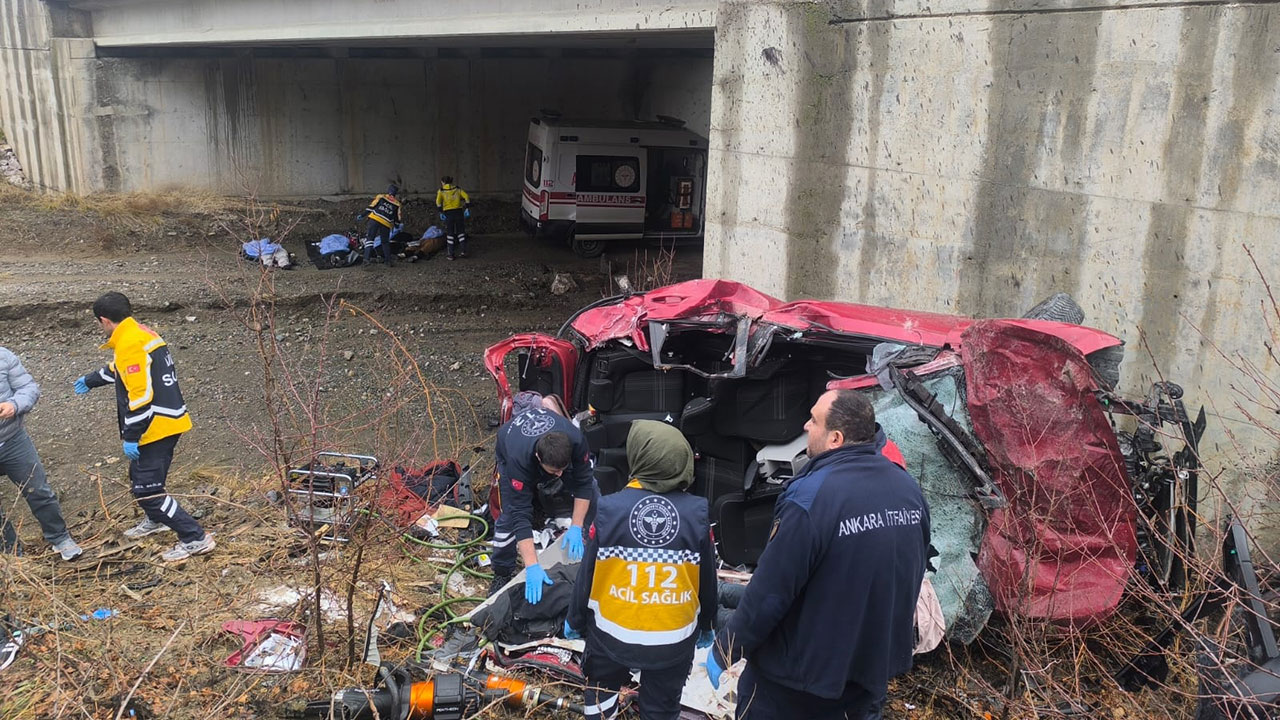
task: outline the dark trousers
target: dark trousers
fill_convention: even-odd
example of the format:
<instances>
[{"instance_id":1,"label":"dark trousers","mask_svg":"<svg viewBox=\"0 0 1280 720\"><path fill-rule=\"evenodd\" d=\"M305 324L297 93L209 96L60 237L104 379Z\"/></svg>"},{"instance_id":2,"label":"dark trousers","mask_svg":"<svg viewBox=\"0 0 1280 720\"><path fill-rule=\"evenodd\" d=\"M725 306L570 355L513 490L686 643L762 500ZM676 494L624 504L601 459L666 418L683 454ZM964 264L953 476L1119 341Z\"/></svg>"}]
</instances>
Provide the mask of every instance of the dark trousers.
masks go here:
<instances>
[{"instance_id":1,"label":"dark trousers","mask_svg":"<svg viewBox=\"0 0 1280 720\"><path fill-rule=\"evenodd\" d=\"M180 435L174 435L139 446L140 458L130 462L129 471L132 493L149 520L168 526L176 532L180 541L185 543L197 541L205 537L205 531L179 504L175 498L167 494L165 486L174 451Z\"/></svg>"},{"instance_id":2,"label":"dark trousers","mask_svg":"<svg viewBox=\"0 0 1280 720\"><path fill-rule=\"evenodd\" d=\"M388 265L395 265L390 245L390 227L371 219L367 222L366 235L363 250L363 260L366 264L370 262L375 238L381 238L381 249L384 260Z\"/></svg>"},{"instance_id":3,"label":"dark trousers","mask_svg":"<svg viewBox=\"0 0 1280 720\"><path fill-rule=\"evenodd\" d=\"M515 523L510 514L503 512L495 522L493 539L492 566L496 579L512 577L517 572L518 554L514 532ZM540 494L535 498L533 517L530 523L535 530L541 528L548 517L562 517L565 513L554 508L568 507L571 514L573 498L571 493L565 491L544 501ZM593 493L590 506L584 521L584 532L592 526L600 493L598 486L593 478Z\"/></svg>"},{"instance_id":4,"label":"dark trousers","mask_svg":"<svg viewBox=\"0 0 1280 720\"><path fill-rule=\"evenodd\" d=\"M57 497L48 482L45 471L32 441L24 429L20 429L0 446L0 474L7 475L17 487L40 526L44 540L52 544L62 541L69 536ZM11 550L16 546L17 536L8 520L0 512L0 549Z\"/></svg>"},{"instance_id":5,"label":"dark trousers","mask_svg":"<svg viewBox=\"0 0 1280 720\"><path fill-rule=\"evenodd\" d=\"M843 697L836 699L823 698L784 686L758 674L749 660L738 682L736 714L737 720L773 720L777 718L806 718L810 720L880 720L885 697L875 697L866 690L851 684Z\"/></svg>"},{"instance_id":6,"label":"dark trousers","mask_svg":"<svg viewBox=\"0 0 1280 720\"><path fill-rule=\"evenodd\" d=\"M677 720L681 712L681 694L692 664L692 646L686 656L675 665L661 669L641 669L637 703L641 720ZM587 680L587 686L584 691L584 714L587 720L610 720L618 715L618 692L631 678L630 669L617 663L603 653L593 651L589 639L583 660L582 668Z\"/></svg>"},{"instance_id":7,"label":"dark trousers","mask_svg":"<svg viewBox=\"0 0 1280 720\"><path fill-rule=\"evenodd\" d=\"M447 256L454 256L455 244L460 252L465 255L467 235L465 228L465 209L460 209L444 211L444 221L447 244Z\"/></svg>"}]
</instances>

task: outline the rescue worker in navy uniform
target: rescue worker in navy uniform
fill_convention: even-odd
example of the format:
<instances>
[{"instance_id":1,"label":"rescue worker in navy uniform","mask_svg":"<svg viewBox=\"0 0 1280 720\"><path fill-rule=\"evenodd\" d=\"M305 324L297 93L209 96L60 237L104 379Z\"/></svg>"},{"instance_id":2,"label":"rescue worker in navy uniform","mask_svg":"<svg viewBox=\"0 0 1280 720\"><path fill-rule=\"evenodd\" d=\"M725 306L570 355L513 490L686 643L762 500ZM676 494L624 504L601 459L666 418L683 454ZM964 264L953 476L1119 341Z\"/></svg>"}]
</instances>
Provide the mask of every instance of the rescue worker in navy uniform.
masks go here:
<instances>
[{"instance_id":1,"label":"rescue worker in navy uniform","mask_svg":"<svg viewBox=\"0 0 1280 720\"><path fill-rule=\"evenodd\" d=\"M465 219L470 217L470 200L468 194L462 188L455 186L453 176L444 175L441 180L441 188L437 191L436 204L444 223L447 245L446 259L451 260L455 259L455 244L460 257L467 257L466 245L467 237L465 226Z\"/></svg>"},{"instance_id":2,"label":"rescue worker in navy uniform","mask_svg":"<svg viewBox=\"0 0 1280 720\"><path fill-rule=\"evenodd\" d=\"M397 185L391 183L385 193L375 196L365 211L368 218L363 253L363 261L368 268L375 238L380 238L383 257L388 267L394 266L394 256L391 251L390 238L391 229L402 221L401 203L396 196L399 189Z\"/></svg>"},{"instance_id":3,"label":"rescue worker in navy uniform","mask_svg":"<svg viewBox=\"0 0 1280 720\"><path fill-rule=\"evenodd\" d=\"M582 667L587 680L584 708L588 720L614 718L618 712L618 690L629 680L632 668L640 670L639 711L642 720L675 720L681 713L681 694L693 660L694 648L711 645L717 604L716 557L711 538L707 499L684 492L694 478L694 455L687 441L678 429L659 421L637 420L631 424L626 447L632 480L623 490L601 498L590 540L577 578L565 628L567 638L587 637Z\"/></svg>"},{"instance_id":4,"label":"rescue worker in navy uniform","mask_svg":"<svg viewBox=\"0 0 1280 720\"><path fill-rule=\"evenodd\" d=\"M94 302L92 312L109 340L101 348L113 350L113 360L104 367L77 379L74 385L75 394L84 394L97 387L114 384L123 453L130 459L129 470L132 492L145 517L137 526L123 532L127 538L137 538L171 529L178 534L178 543L160 556L170 562L213 551L216 541L166 492L165 485L175 447L181 435L193 427L178 382L174 361L166 343L156 332L134 320L129 299L119 292L107 292Z\"/></svg>"},{"instance_id":5,"label":"rescue worker in navy uniform","mask_svg":"<svg viewBox=\"0 0 1280 720\"><path fill-rule=\"evenodd\" d=\"M501 510L494 527L492 567L494 572L489 594L494 594L515 575L517 554L526 571L525 593L527 602L535 604L541 600L544 586L553 583L539 563L533 538L534 514L552 517L559 515L560 506L571 506L571 524L560 543L572 563L581 560L585 549L584 529L591 521L598 492L593 475L588 446L580 431L566 418L533 402L533 406L516 405L516 415L498 431L495 452Z\"/></svg>"},{"instance_id":6,"label":"rescue worker in navy uniform","mask_svg":"<svg viewBox=\"0 0 1280 720\"><path fill-rule=\"evenodd\" d=\"M748 659L738 685L737 718L795 718L879 719L889 679L911 668L916 603L925 569L930 538L930 515L916 479L880 453L886 441L875 420L874 410L864 395L854 390L827 391L815 404L807 424L809 465L791 481L776 504L770 539L738 607L726 627L720 629L706 664L709 677L717 687L722 671L743 655Z\"/></svg>"}]
</instances>

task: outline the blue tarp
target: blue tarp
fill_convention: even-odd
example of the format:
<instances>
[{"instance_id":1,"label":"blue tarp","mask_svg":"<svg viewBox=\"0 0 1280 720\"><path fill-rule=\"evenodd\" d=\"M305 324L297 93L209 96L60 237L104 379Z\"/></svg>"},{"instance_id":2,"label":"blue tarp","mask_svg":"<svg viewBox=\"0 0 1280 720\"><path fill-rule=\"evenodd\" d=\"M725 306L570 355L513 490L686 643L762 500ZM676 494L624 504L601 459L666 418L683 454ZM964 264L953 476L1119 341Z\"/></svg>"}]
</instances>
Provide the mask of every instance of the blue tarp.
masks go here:
<instances>
[{"instance_id":1,"label":"blue tarp","mask_svg":"<svg viewBox=\"0 0 1280 720\"><path fill-rule=\"evenodd\" d=\"M322 238L319 242L319 250L321 254L326 254L341 251L346 251L350 249L350 242L347 236L339 234L334 234Z\"/></svg>"},{"instance_id":2,"label":"blue tarp","mask_svg":"<svg viewBox=\"0 0 1280 720\"><path fill-rule=\"evenodd\" d=\"M257 259L263 255L270 255L281 249L282 246L273 242L268 238L264 238L256 241L247 241L242 244L242 248L244 252L248 257Z\"/></svg>"}]
</instances>

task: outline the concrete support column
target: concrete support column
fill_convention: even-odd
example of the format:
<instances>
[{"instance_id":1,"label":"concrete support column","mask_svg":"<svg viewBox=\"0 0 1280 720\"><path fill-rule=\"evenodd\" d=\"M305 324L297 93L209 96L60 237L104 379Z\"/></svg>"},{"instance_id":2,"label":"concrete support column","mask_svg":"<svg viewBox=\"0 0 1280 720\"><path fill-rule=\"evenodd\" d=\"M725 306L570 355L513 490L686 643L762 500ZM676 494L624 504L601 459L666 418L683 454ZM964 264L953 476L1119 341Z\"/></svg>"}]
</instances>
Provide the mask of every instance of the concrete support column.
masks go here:
<instances>
[{"instance_id":1,"label":"concrete support column","mask_svg":"<svg viewBox=\"0 0 1280 720\"><path fill-rule=\"evenodd\" d=\"M773 3L725 3L720 7L714 56L709 143L709 171L704 276L734 278L767 292L782 293L792 268L789 250L789 202L799 130L794 113L803 91L799 86L801 57L797 50L796 20L814 7L781 2Z\"/></svg>"},{"instance_id":2,"label":"concrete support column","mask_svg":"<svg viewBox=\"0 0 1280 720\"><path fill-rule=\"evenodd\" d=\"M96 157L97 144L93 130L93 77L95 62L92 41L82 37L87 34L87 20L77 12L35 0L0 0L0 55L0 123L33 185L38 188L85 192L101 188L101 176L85 158Z\"/></svg>"},{"instance_id":3,"label":"concrete support column","mask_svg":"<svg viewBox=\"0 0 1280 720\"><path fill-rule=\"evenodd\" d=\"M1274 303L1254 263L1275 287L1280 278L1280 55L1280 9L1265 3L1080 8L1068 0L1009 0L997 10L964 1L880 0L805 2L730 0L718 9L711 129L711 184L704 275L744 281L783 298L818 297L985 317L1016 317L1053 292L1069 291L1084 308L1087 323L1126 339L1129 348L1121 379L1122 391L1139 395L1158 377L1186 386L1189 406L1205 403L1214 418L1203 449L1207 457L1274 446L1278 421L1257 378L1280 373L1266 335L1274 334ZM1266 448L1246 461L1278 463L1280 453Z\"/></svg>"}]
</instances>

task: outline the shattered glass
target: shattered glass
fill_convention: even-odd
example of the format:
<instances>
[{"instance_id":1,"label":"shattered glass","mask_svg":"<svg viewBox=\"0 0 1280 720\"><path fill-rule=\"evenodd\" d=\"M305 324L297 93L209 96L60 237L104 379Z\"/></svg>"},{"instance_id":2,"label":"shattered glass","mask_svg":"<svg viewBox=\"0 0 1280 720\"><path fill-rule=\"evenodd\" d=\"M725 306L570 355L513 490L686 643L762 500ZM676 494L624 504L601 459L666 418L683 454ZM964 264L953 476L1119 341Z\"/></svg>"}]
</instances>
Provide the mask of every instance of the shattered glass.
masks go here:
<instances>
[{"instance_id":1,"label":"shattered glass","mask_svg":"<svg viewBox=\"0 0 1280 720\"><path fill-rule=\"evenodd\" d=\"M896 391L885 391L877 386L868 392L878 419L888 438L899 446L911 474L919 480L930 509L932 544L939 554L932 562L937 571L930 574L945 618L948 639L966 644L972 641L985 626L994 608L994 603L989 589L980 575L975 560L985 528L985 513L970 494L971 480L966 472L949 461L939 448L937 439ZM963 395L963 369L953 368L922 379L924 385L962 428L971 433L972 427Z\"/></svg>"}]
</instances>

